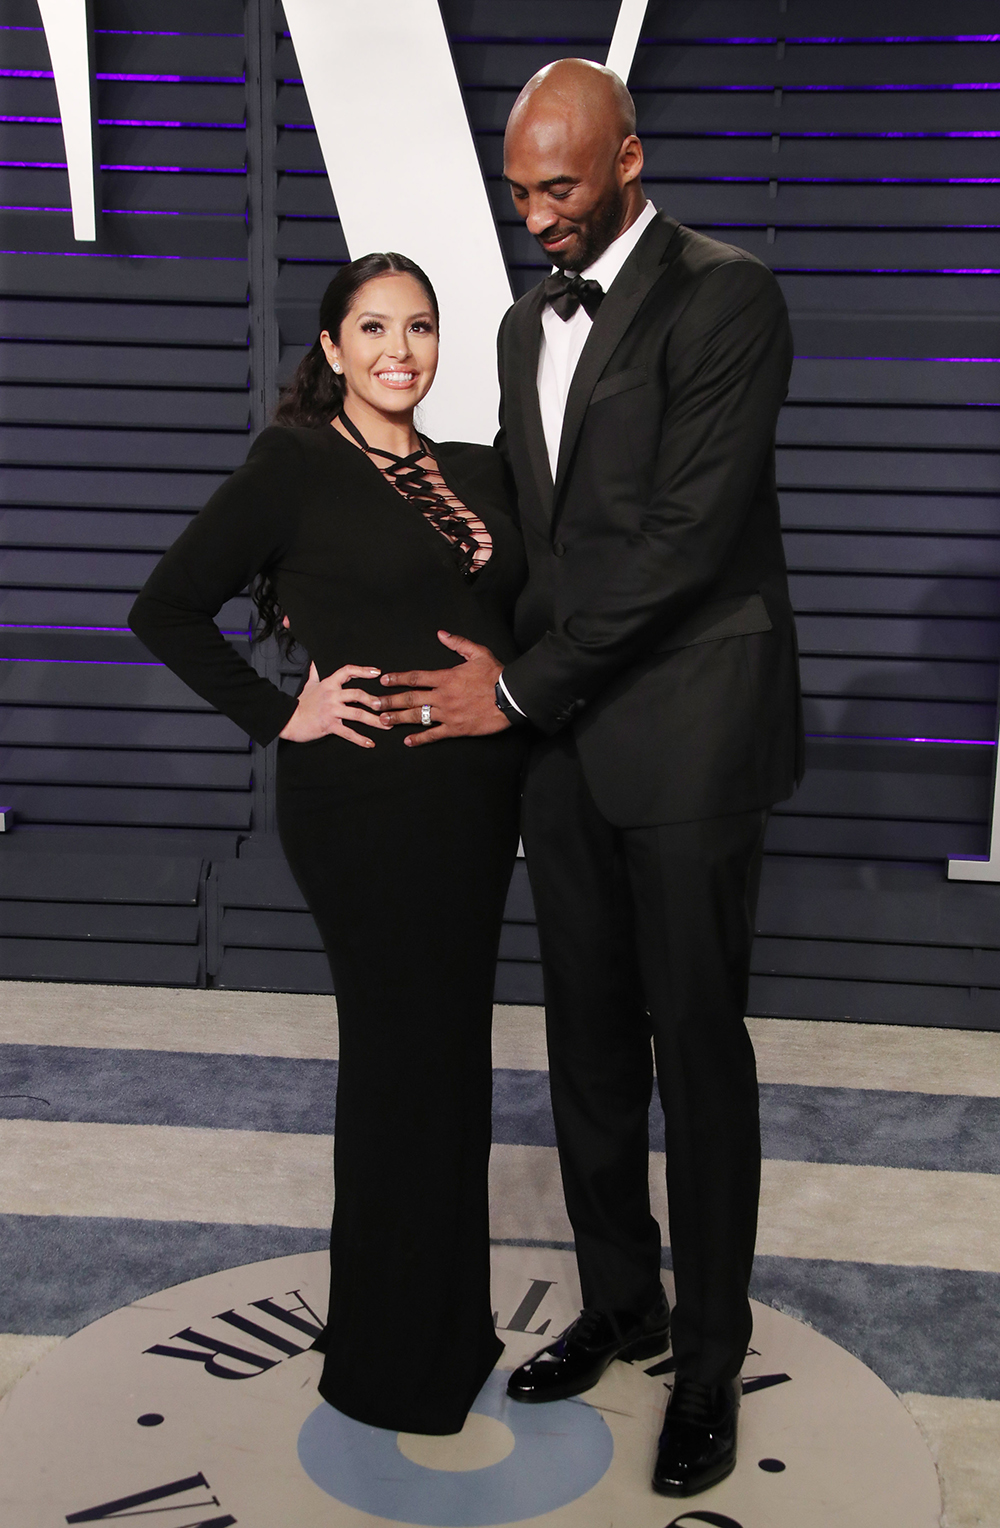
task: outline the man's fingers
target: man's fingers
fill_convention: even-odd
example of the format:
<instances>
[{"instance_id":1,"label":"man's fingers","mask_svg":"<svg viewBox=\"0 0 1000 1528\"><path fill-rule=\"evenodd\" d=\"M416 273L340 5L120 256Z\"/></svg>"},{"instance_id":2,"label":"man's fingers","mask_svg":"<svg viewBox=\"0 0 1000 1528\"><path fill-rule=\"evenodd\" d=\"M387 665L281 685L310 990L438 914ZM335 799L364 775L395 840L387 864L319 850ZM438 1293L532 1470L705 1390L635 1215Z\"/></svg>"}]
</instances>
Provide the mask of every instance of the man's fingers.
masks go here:
<instances>
[{"instance_id":1,"label":"man's fingers","mask_svg":"<svg viewBox=\"0 0 1000 1528\"><path fill-rule=\"evenodd\" d=\"M404 740L404 745L410 747L421 746L427 743L440 741L456 735L447 724L436 724L409 734Z\"/></svg>"},{"instance_id":2,"label":"man's fingers","mask_svg":"<svg viewBox=\"0 0 1000 1528\"><path fill-rule=\"evenodd\" d=\"M381 724L385 727L404 725L422 725L422 705L402 710L394 710L389 714L385 714L380 718Z\"/></svg>"},{"instance_id":3,"label":"man's fingers","mask_svg":"<svg viewBox=\"0 0 1000 1528\"><path fill-rule=\"evenodd\" d=\"M457 652L464 658L468 660L478 655L488 653L487 649L462 636L453 634L440 629L437 634L438 640L445 646L451 650Z\"/></svg>"},{"instance_id":4,"label":"man's fingers","mask_svg":"<svg viewBox=\"0 0 1000 1528\"><path fill-rule=\"evenodd\" d=\"M412 688L424 688L431 687L436 683L441 671L410 671L401 673L386 673L381 676L381 683L385 686Z\"/></svg>"},{"instance_id":5,"label":"man's fingers","mask_svg":"<svg viewBox=\"0 0 1000 1528\"><path fill-rule=\"evenodd\" d=\"M377 708L382 712L391 712L395 714L403 710L419 709L428 699L426 691L405 691L394 695L382 697L376 702Z\"/></svg>"}]
</instances>

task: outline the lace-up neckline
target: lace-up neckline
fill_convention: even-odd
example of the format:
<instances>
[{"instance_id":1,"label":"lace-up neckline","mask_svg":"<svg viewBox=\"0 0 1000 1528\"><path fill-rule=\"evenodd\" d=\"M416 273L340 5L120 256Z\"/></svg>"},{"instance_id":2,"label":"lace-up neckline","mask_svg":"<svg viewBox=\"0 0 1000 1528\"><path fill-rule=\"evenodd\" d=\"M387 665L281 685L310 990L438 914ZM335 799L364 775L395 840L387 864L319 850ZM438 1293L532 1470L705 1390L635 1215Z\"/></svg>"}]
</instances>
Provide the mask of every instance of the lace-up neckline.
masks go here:
<instances>
[{"instance_id":1,"label":"lace-up neckline","mask_svg":"<svg viewBox=\"0 0 1000 1528\"><path fill-rule=\"evenodd\" d=\"M336 417L350 436L369 457L394 489L405 499L416 507L428 522L449 543L463 576L471 578L485 565L492 553L492 539L483 521L468 510L462 502L447 486L427 441L418 434L419 447L405 457L370 445L345 411L341 410Z\"/></svg>"}]
</instances>

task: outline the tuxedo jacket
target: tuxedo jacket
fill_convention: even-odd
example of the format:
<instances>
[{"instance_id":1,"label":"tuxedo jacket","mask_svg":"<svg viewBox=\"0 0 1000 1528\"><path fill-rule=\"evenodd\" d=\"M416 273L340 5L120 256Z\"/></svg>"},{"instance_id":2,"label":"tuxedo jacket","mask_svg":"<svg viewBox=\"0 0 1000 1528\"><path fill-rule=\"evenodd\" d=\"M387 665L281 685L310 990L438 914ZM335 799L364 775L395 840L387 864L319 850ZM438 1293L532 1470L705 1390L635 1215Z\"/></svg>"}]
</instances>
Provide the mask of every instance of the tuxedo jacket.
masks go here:
<instances>
[{"instance_id":1,"label":"tuxedo jacket","mask_svg":"<svg viewBox=\"0 0 1000 1528\"><path fill-rule=\"evenodd\" d=\"M507 311L499 335L501 414L497 443L515 479L530 576L516 609L515 633L521 653L503 673L517 704L544 734L571 727L588 785L601 812L618 827L656 825L758 809L790 795L801 774L803 743L796 639L780 533L774 457L775 423L787 390L793 348L785 303L771 271L744 251L716 242L659 213L644 232L598 309L569 390L555 480L551 473L536 390L543 300L538 286Z\"/></svg>"}]
</instances>

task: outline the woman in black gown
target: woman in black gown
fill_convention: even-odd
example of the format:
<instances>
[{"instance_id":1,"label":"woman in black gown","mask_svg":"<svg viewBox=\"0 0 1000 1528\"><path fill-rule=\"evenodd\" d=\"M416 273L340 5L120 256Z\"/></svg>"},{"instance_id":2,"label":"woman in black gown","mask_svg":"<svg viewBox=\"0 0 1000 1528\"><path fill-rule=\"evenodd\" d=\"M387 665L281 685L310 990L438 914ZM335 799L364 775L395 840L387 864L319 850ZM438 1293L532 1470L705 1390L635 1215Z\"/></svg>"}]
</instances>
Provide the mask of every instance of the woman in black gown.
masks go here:
<instances>
[{"instance_id":1,"label":"woman in black gown","mask_svg":"<svg viewBox=\"0 0 1000 1528\"><path fill-rule=\"evenodd\" d=\"M413 408L431 384L437 357L437 306L427 277L402 256L373 254L340 270L322 300L320 336L284 394L276 418L155 569L132 609L131 628L187 684L264 745L278 736L277 821L286 856L323 937L334 975L340 1024L331 1297L320 1392L328 1402L358 1421L397 1431L455 1433L501 1352L490 1304L487 1173L490 1143L492 990L504 902L516 851L522 734L511 728L430 748L406 747L406 730L384 726L374 707L380 673L463 661L438 640L441 627L484 645L502 662L514 655L509 623L525 567L498 457L488 446L431 443L414 433ZM250 584L267 630L287 630L312 659L309 678L296 700L257 674L221 635L212 619L223 603Z\"/></svg>"}]
</instances>

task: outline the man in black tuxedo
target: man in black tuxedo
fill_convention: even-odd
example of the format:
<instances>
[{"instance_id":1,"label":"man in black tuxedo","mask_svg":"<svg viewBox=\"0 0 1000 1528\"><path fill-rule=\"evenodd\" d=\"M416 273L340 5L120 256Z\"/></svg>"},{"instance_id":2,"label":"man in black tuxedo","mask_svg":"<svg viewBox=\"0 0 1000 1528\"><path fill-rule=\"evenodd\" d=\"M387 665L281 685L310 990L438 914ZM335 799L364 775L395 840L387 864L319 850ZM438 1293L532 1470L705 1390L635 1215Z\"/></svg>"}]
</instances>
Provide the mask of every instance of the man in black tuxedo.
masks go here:
<instances>
[{"instance_id":1,"label":"man in black tuxedo","mask_svg":"<svg viewBox=\"0 0 1000 1528\"><path fill-rule=\"evenodd\" d=\"M531 575L516 612L521 656L502 670L485 648L442 634L466 662L445 672L387 675L384 682L420 687L382 702L395 721L418 722L428 701L434 725L408 739L413 745L530 722L538 730L525 785L523 834L541 941L553 1106L567 1206L574 1229L585 1311L563 1336L511 1376L508 1393L524 1402L563 1398L590 1388L612 1360L664 1352L671 1326L676 1372L652 1484L665 1495L693 1495L734 1467L740 1371L752 1331L748 1292L755 1238L761 1155L755 1061L744 1018L764 831L771 804L790 795L801 772L801 723L796 642L780 534L774 463L775 422L788 384L792 348L785 304L772 273L747 253L699 235L652 208L641 188L642 155L630 96L617 76L590 63L566 59L534 76L514 105L505 140L505 173L516 208L557 269L509 310L500 331L501 448L513 473ZM654 1059L664 1116L675 1309L669 1318L660 1281L660 1231L648 1204L648 1119Z\"/></svg>"}]
</instances>

